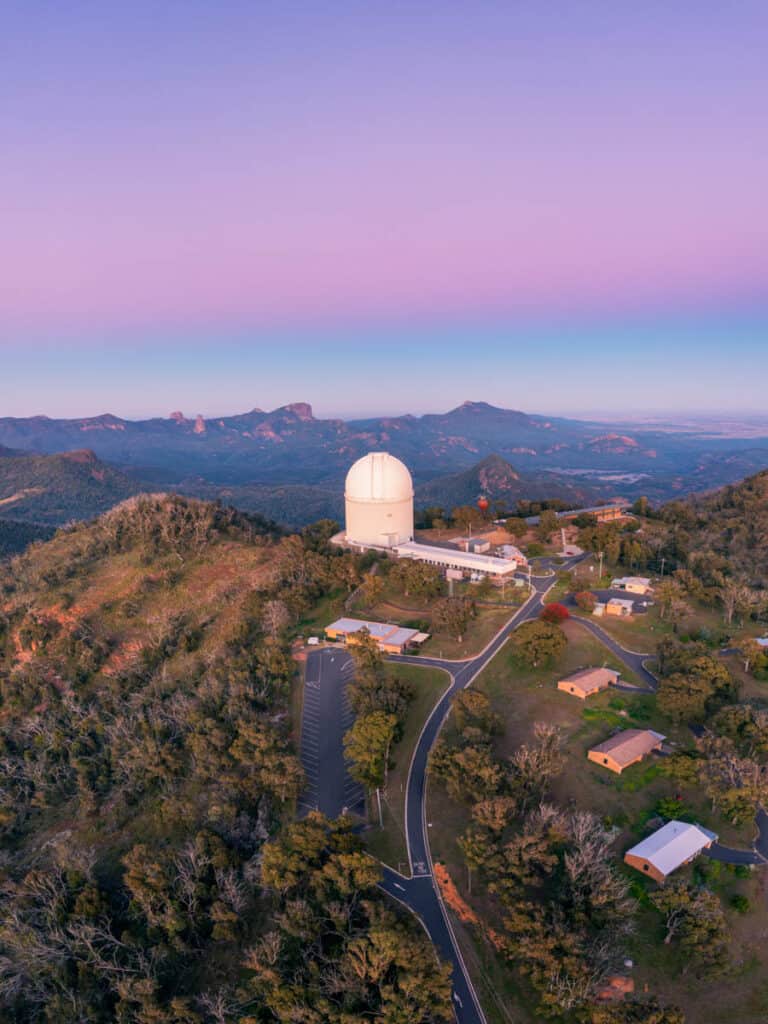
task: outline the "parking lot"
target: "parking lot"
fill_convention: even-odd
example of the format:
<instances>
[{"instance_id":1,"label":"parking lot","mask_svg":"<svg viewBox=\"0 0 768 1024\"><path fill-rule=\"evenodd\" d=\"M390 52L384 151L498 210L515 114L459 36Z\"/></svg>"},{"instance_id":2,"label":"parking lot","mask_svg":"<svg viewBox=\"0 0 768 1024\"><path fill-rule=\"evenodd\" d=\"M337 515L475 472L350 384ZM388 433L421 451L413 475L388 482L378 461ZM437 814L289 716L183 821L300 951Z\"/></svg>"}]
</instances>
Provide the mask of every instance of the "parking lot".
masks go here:
<instances>
[{"instance_id":1,"label":"parking lot","mask_svg":"<svg viewBox=\"0 0 768 1024\"><path fill-rule=\"evenodd\" d=\"M310 652L306 661L300 751L301 760L307 779L307 785L299 800L299 811L303 814L317 809L329 817L336 817L346 811L361 815L365 814L365 796L363 788L349 776L343 754L343 737L355 718L346 698L345 687L354 674L354 662L344 650L323 649Z\"/></svg>"}]
</instances>

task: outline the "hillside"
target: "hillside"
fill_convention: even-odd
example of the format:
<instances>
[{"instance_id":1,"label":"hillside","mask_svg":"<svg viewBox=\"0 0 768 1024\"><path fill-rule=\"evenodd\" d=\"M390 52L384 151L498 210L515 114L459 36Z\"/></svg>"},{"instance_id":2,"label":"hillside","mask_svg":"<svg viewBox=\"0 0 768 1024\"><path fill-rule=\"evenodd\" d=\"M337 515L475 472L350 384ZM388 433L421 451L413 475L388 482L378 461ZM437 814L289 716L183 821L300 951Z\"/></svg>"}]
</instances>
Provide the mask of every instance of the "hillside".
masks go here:
<instances>
[{"instance_id":1,"label":"hillside","mask_svg":"<svg viewBox=\"0 0 768 1024\"><path fill-rule=\"evenodd\" d=\"M512 509L518 500L562 499L574 507L591 502L595 497L595 491L587 487L580 487L552 474L521 474L499 455L494 454L488 456L466 471L437 478L416 488L415 499L418 507L439 506L449 510L458 505L473 505L482 494L493 504L497 503Z\"/></svg>"},{"instance_id":2,"label":"hillside","mask_svg":"<svg viewBox=\"0 0 768 1024\"><path fill-rule=\"evenodd\" d=\"M730 567L757 584L768 588L768 470L749 477L739 483L702 496L693 496L684 503L673 503L662 509L662 515L695 536L695 550L699 553L709 550L718 558L726 560Z\"/></svg>"},{"instance_id":3,"label":"hillside","mask_svg":"<svg viewBox=\"0 0 768 1024\"><path fill-rule=\"evenodd\" d=\"M0 515L21 521L52 525L60 525L70 520L95 516L140 490L140 486L118 470L101 462L91 450L83 449L55 455L30 455L19 453L0 459Z\"/></svg>"},{"instance_id":4,"label":"hillside","mask_svg":"<svg viewBox=\"0 0 768 1024\"><path fill-rule=\"evenodd\" d=\"M289 653L289 629L325 594L358 577L352 556L324 552L322 537L285 537L260 518L181 497L144 495L127 501L92 522L60 530L54 538L0 567L0 1019L11 1024L150 1024L219 1024L240 1021L381 1019L384 1003L398 1019L433 1024L450 1019L450 987L419 927L396 916L375 886L380 874L346 819L332 824L319 815L291 823L303 775L291 741L290 694L296 667ZM351 991L345 965L377 944L377 974ZM338 1014L314 1013L327 1000L340 1007ZM344 919L343 936L331 923ZM300 916L302 941L294 940Z\"/></svg>"}]
</instances>

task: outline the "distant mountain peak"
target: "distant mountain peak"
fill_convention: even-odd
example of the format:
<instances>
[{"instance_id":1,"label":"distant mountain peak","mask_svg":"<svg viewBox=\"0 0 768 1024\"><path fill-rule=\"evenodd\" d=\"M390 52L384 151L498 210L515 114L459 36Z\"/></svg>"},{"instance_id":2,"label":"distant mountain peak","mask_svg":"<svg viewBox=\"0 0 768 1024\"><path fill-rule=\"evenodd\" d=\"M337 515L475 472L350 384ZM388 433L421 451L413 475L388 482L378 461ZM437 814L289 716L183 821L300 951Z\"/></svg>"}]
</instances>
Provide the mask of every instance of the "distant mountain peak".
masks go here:
<instances>
[{"instance_id":1,"label":"distant mountain peak","mask_svg":"<svg viewBox=\"0 0 768 1024\"><path fill-rule=\"evenodd\" d=\"M300 420L305 421L312 421L314 418L312 406L309 403L301 402L291 403L275 411L278 412L286 412L291 414Z\"/></svg>"},{"instance_id":2,"label":"distant mountain peak","mask_svg":"<svg viewBox=\"0 0 768 1024\"><path fill-rule=\"evenodd\" d=\"M462 412L479 413L506 411L483 401L475 401L467 400L450 412L453 413Z\"/></svg>"}]
</instances>

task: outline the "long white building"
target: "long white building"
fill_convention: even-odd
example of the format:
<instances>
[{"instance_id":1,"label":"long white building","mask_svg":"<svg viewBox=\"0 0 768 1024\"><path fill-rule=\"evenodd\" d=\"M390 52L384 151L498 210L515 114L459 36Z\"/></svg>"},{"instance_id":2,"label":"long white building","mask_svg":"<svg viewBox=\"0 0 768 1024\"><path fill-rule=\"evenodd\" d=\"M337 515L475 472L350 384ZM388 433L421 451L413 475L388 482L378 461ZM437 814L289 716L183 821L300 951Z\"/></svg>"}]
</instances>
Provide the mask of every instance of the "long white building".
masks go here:
<instances>
[{"instance_id":1,"label":"long white building","mask_svg":"<svg viewBox=\"0 0 768 1024\"><path fill-rule=\"evenodd\" d=\"M394 550L398 557L408 558L426 562L442 568L449 568L472 573L479 573L496 577L512 577L517 569L517 561L510 559L505 559L494 556L423 544L415 541L397 546Z\"/></svg>"}]
</instances>

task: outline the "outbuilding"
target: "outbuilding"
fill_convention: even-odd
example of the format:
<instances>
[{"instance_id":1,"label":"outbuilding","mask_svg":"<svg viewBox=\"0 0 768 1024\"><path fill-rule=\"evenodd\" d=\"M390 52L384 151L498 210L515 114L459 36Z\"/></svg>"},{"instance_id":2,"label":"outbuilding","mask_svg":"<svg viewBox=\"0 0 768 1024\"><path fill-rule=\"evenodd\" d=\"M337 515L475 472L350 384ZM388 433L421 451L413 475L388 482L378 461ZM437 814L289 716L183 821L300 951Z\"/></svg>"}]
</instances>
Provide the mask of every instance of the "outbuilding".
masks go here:
<instances>
[{"instance_id":1,"label":"outbuilding","mask_svg":"<svg viewBox=\"0 0 768 1024\"><path fill-rule=\"evenodd\" d=\"M481 554L486 553L490 550L491 545L488 539L481 537L474 538L468 537L466 538L460 538L454 541L455 545L462 551Z\"/></svg>"},{"instance_id":2,"label":"outbuilding","mask_svg":"<svg viewBox=\"0 0 768 1024\"><path fill-rule=\"evenodd\" d=\"M661 749L665 736L652 730L629 729L622 731L590 749L587 756L589 760L619 774L627 767L640 761L652 751Z\"/></svg>"},{"instance_id":3,"label":"outbuilding","mask_svg":"<svg viewBox=\"0 0 768 1024\"><path fill-rule=\"evenodd\" d=\"M612 598L607 601L605 608L605 614L609 616L620 617L628 617L633 614L634 606L634 601L629 599Z\"/></svg>"},{"instance_id":4,"label":"outbuilding","mask_svg":"<svg viewBox=\"0 0 768 1024\"><path fill-rule=\"evenodd\" d=\"M410 647L422 645L430 636L415 629L401 627L397 625L344 617L332 623L324 629L327 639L341 641L352 647L359 639L359 635L365 631L374 638L383 653L401 654Z\"/></svg>"},{"instance_id":5,"label":"outbuilding","mask_svg":"<svg viewBox=\"0 0 768 1024\"><path fill-rule=\"evenodd\" d=\"M581 670L558 682L557 688L577 697L582 700L618 682L620 675L618 671L604 667L600 668L589 668Z\"/></svg>"},{"instance_id":6,"label":"outbuilding","mask_svg":"<svg viewBox=\"0 0 768 1024\"><path fill-rule=\"evenodd\" d=\"M468 574L474 572L500 580L513 578L517 567L515 560L506 560L489 555L461 551L457 549L423 544L416 542L411 542L395 547L394 552L399 557L426 562L444 570L451 568Z\"/></svg>"},{"instance_id":7,"label":"outbuilding","mask_svg":"<svg viewBox=\"0 0 768 1024\"><path fill-rule=\"evenodd\" d=\"M632 576L628 577L622 577L614 579L611 584L611 588L641 595L647 594L651 589L651 580L648 578Z\"/></svg>"},{"instance_id":8,"label":"outbuilding","mask_svg":"<svg viewBox=\"0 0 768 1024\"><path fill-rule=\"evenodd\" d=\"M661 883L675 870L694 859L702 850L710 847L718 838L716 834L699 825L673 820L627 851L624 858L626 863Z\"/></svg>"}]
</instances>

